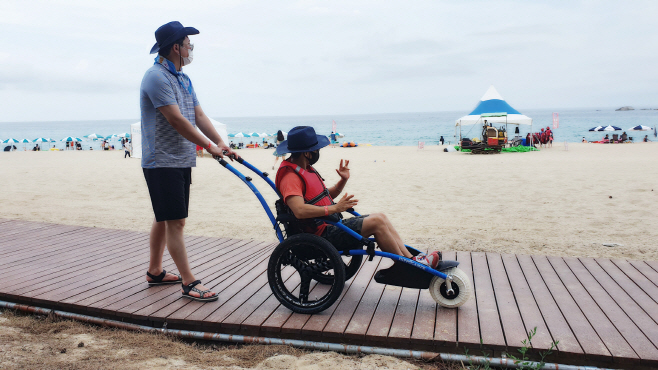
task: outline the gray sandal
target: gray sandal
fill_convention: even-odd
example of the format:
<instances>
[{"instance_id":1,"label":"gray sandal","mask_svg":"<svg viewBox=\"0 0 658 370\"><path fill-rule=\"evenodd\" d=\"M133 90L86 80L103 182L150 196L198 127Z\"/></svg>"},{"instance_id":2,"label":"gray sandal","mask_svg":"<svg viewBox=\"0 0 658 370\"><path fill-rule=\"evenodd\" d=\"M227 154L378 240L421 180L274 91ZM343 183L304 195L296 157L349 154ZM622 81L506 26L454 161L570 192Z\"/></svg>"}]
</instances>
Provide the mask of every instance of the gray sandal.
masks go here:
<instances>
[{"instance_id":1,"label":"gray sandal","mask_svg":"<svg viewBox=\"0 0 658 370\"><path fill-rule=\"evenodd\" d=\"M197 280L188 285L182 285L183 291L182 296L190 299L203 302L207 302L214 301L218 300L218 294L212 295L214 296L205 297L205 294L211 292L211 289L202 291L194 287L202 282L199 280ZM190 296L190 291L194 291L200 294L199 298L191 295Z\"/></svg>"}]
</instances>

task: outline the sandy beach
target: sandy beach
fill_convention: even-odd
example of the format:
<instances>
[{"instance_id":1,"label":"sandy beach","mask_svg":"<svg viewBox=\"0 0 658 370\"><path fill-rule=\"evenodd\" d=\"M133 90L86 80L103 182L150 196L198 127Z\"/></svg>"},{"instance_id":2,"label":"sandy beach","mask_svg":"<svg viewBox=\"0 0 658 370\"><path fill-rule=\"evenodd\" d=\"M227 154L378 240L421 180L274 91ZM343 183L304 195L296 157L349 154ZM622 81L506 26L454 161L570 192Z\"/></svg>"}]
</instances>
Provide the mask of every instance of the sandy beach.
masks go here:
<instances>
[{"instance_id":1,"label":"sandy beach","mask_svg":"<svg viewBox=\"0 0 658 370\"><path fill-rule=\"evenodd\" d=\"M363 214L378 212L386 213L407 243L420 248L508 253L652 260L658 259L655 241L658 234L658 170L655 164L658 144L649 143L624 145L568 144L568 150L561 144L538 152L479 155L443 151L443 147L433 146L420 150L414 147L386 147L324 148L317 166L329 186L339 179L335 171L341 158L350 160L351 176L345 190L359 199L358 211ZM3 218L141 231L148 232L153 215L139 159L123 159L124 151L12 152L0 154L0 166L3 170L0 197ZM268 219L253 193L239 180L210 157L198 158L193 174L189 217L186 228L187 235L217 236L275 242L276 238ZM419 365L384 356L358 358L335 354L295 353L299 357L268 353L257 363L225 363L228 354L199 363L196 356L209 350L201 348L187 357L182 355L163 360L155 349L169 344L157 338L147 341L144 362L122 362L125 368L146 364L168 369L189 367L206 368L220 364L233 368L319 368L303 364L333 363L337 368L413 368ZM21 352L26 343L40 340L29 331L42 326L11 317L0 326L0 336L8 350L5 364L24 364ZM272 150L246 149L238 153L257 167L272 173ZM121 347L115 339L96 330L82 327L70 331L73 339L85 334L88 341L108 341L111 351ZM272 206L276 197L264 182L256 178L255 183ZM107 354L102 357L89 364L104 364ZM148 247L144 245L144 263L146 268ZM46 355L57 358L58 353L51 349ZM126 333L135 344L142 341ZM236 163L237 169L249 171Z\"/></svg>"},{"instance_id":2,"label":"sandy beach","mask_svg":"<svg viewBox=\"0 0 658 370\"><path fill-rule=\"evenodd\" d=\"M382 212L387 214L407 244L433 250L462 250L564 256L577 256L657 260L658 256L655 240L658 235L658 169L655 163L658 146L653 143L610 145L570 143L567 151L562 144L536 152L483 155L443 152L443 147L433 146L420 150L414 147L390 147L324 148L317 166L329 186L339 179L335 171L341 158L350 160L351 176L345 190L359 199L358 211L363 214ZM148 232L153 215L139 159L123 159L124 151L9 152L0 156L3 184L0 199L4 218L142 231ZM240 180L209 157L199 158L193 173L189 216L186 227L186 234L277 241L271 225L255 196ZM246 149L238 152L252 164L271 173L274 160L271 149ZM254 181L271 206L276 196L263 181ZM236 163L236 168L248 174L247 169Z\"/></svg>"}]
</instances>

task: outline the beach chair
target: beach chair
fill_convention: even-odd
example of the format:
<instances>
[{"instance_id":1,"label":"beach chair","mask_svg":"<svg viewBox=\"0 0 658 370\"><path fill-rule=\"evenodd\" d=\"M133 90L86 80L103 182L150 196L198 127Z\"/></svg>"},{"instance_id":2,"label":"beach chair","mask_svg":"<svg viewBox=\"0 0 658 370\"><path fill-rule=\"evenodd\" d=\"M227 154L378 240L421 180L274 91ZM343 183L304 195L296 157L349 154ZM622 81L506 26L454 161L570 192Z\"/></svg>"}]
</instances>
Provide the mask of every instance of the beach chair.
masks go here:
<instances>
[{"instance_id":1,"label":"beach chair","mask_svg":"<svg viewBox=\"0 0 658 370\"><path fill-rule=\"evenodd\" d=\"M612 143L617 143L621 142L619 140L619 135L617 134L613 134L612 137Z\"/></svg>"}]
</instances>

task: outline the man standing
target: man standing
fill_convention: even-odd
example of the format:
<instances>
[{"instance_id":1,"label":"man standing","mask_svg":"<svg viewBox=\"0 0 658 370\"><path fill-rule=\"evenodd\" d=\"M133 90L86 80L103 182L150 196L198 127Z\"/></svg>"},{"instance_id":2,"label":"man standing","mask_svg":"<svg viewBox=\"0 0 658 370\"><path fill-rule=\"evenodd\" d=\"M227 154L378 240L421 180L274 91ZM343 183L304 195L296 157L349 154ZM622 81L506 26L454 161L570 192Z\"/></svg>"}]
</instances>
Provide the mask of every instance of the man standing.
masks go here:
<instances>
[{"instance_id":1,"label":"man standing","mask_svg":"<svg viewBox=\"0 0 658 370\"><path fill-rule=\"evenodd\" d=\"M156 43L151 50L151 54L158 52L154 65L146 71L141 84L140 95L142 146L142 166L155 216L150 235L150 261L146 280L151 285L182 283L182 293L184 297L200 301L213 301L218 299L217 294L207 289L194 276L190 268L183 237L183 231L188 213L191 170L196 165L195 144L205 148L211 155L221 157L225 154L234 154L221 138L199 104L192 84L188 76L182 72L182 67L191 63L193 46L187 36L200 33L197 29L184 26L175 20L160 27L155 32ZM163 269L162 262L165 245L181 275L170 274ZM207 136L199 133L196 126Z\"/></svg>"}]
</instances>

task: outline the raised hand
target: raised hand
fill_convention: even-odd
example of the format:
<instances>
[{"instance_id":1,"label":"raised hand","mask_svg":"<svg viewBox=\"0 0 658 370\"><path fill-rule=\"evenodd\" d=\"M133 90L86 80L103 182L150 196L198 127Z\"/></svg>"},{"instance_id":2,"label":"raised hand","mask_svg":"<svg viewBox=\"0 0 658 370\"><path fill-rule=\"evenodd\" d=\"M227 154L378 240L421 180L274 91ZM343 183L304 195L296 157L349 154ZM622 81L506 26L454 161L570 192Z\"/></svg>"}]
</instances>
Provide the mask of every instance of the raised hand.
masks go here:
<instances>
[{"instance_id":1,"label":"raised hand","mask_svg":"<svg viewBox=\"0 0 658 370\"><path fill-rule=\"evenodd\" d=\"M340 177L344 180L348 180L350 176L350 169L348 168L349 162L349 160L345 160L345 161L341 159L339 167L336 171Z\"/></svg>"}]
</instances>

